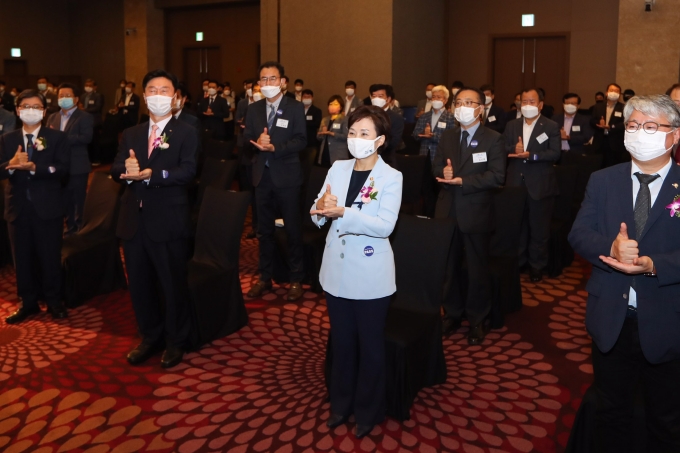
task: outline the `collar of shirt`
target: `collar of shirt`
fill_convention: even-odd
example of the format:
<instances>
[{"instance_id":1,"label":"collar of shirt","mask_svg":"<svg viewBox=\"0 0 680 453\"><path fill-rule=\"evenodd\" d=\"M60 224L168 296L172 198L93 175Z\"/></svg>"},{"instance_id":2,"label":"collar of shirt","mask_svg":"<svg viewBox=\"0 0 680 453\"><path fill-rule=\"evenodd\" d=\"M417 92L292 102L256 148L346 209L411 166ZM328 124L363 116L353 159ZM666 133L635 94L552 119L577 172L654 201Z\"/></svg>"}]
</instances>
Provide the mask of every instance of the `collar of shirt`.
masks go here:
<instances>
[{"instance_id":1,"label":"collar of shirt","mask_svg":"<svg viewBox=\"0 0 680 453\"><path fill-rule=\"evenodd\" d=\"M284 96L285 95L281 95L277 100L272 103L270 103L268 99L264 98L266 99L267 115L268 116L272 106L274 107L275 111L279 111L279 106Z\"/></svg>"},{"instance_id":2,"label":"collar of shirt","mask_svg":"<svg viewBox=\"0 0 680 453\"><path fill-rule=\"evenodd\" d=\"M66 118L68 119L73 114L77 107L78 106L73 106L73 107L65 112L64 112L63 108L61 111L61 116Z\"/></svg>"},{"instance_id":3,"label":"collar of shirt","mask_svg":"<svg viewBox=\"0 0 680 453\"><path fill-rule=\"evenodd\" d=\"M33 137L33 142L35 143L39 135L42 126L38 126L38 128L32 132L30 133ZM26 135L29 133L23 128L22 129L23 138L24 144L24 151L26 150L27 146L27 139Z\"/></svg>"},{"instance_id":4,"label":"collar of shirt","mask_svg":"<svg viewBox=\"0 0 680 453\"><path fill-rule=\"evenodd\" d=\"M178 119L181 114L183 109L178 110L173 116L176 118L174 119Z\"/></svg>"},{"instance_id":5,"label":"collar of shirt","mask_svg":"<svg viewBox=\"0 0 680 453\"><path fill-rule=\"evenodd\" d=\"M660 177L655 180L648 185L651 197L650 202L650 206L653 206L656 199L660 191L664 181L670 169L673 162L669 157L668 163L662 168L654 174L658 174ZM639 180L634 174L638 172L642 172L638 166L633 162L631 162L631 177L633 184L633 208L640 186Z\"/></svg>"},{"instance_id":6,"label":"collar of shirt","mask_svg":"<svg viewBox=\"0 0 680 453\"><path fill-rule=\"evenodd\" d=\"M437 124L440 118L444 111L444 108L443 108L439 110L439 113L435 112L435 110L431 109L432 114L431 121L431 128L433 133L436 128Z\"/></svg>"},{"instance_id":7,"label":"collar of shirt","mask_svg":"<svg viewBox=\"0 0 680 453\"><path fill-rule=\"evenodd\" d=\"M169 121L173 118L171 114L169 117L156 123L153 123L153 121L149 119L149 123L148 136L151 136L152 128L154 124L158 126L157 133L157 137L160 137L162 134Z\"/></svg>"},{"instance_id":8,"label":"collar of shirt","mask_svg":"<svg viewBox=\"0 0 680 453\"><path fill-rule=\"evenodd\" d=\"M468 145L468 147L473 137L481 124L481 120L480 122L478 122L474 125L466 129L461 128L461 141L462 139L462 135L463 131L467 131L469 134L468 139L467 137Z\"/></svg>"}]
</instances>

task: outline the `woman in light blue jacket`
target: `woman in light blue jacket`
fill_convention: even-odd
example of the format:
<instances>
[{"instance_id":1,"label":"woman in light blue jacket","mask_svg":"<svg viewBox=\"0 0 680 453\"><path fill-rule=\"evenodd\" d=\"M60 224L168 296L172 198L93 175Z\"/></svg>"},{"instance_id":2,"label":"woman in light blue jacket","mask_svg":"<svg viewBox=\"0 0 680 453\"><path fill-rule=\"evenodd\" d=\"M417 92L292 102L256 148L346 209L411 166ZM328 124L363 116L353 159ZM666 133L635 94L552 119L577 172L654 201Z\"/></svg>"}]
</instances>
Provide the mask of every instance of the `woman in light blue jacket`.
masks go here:
<instances>
[{"instance_id":1,"label":"woman in light blue jacket","mask_svg":"<svg viewBox=\"0 0 680 453\"><path fill-rule=\"evenodd\" d=\"M394 229L400 208L402 192L402 174L385 163L378 153L388 145L391 130L389 118L382 109L372 106L361 106L348 116L348 148L354 159L336 161L329 171L320 193L310 211L313 220L318 226L333 221L327 237L320 275L320 282L325 291L330 321L333 359L331 377L331 414L326 425L332 428L344 423L354 413L357 423L356 437L361 438L370 433L375 425L381 423L385 416L385 379L384 328L391 296L396 291L394 258L388 237Z\"/></svg>"}]
</instances>

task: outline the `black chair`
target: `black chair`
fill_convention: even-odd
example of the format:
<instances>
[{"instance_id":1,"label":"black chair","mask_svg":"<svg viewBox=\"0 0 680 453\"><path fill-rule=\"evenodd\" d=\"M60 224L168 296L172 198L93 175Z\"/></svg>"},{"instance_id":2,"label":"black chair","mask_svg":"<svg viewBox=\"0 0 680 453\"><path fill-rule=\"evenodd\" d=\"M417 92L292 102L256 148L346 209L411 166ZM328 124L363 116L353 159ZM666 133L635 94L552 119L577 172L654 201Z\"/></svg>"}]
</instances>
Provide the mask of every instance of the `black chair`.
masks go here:
<instances>
[{"instance_id":1,"label":"black chair","mask_svg":"<svg viewBox=\"0 0 680 453\"><path fill-rule=\"evenodd\" d=\"M426 160L429 156L396 154L397 166L402 173L403 179L403 186L400 213L415 215L421 214L422 204L421 196L423 181L423 175L425 170Z\"/></svg>"},{"instance_id":2,"label":"black chair","mask_svg":"<svg viewBox=\"0 0 680 453\"><path fill-rule=\"evenodd\" d=\"M106 173L94 171L85 202L83 216L83 227L78 233L63 240L62 249L62 273L63 277L62 292L67 307L77 307L92 297L128 287L121 258L119 241L115 233L122 186L111 179Z\"/></svg>"},{"instance_id":3,"label":"black chair","mask_svg":"<svg viewBox=\"0 0 680 453\"><path fill-rule=\"evenodd\" d=\"M246 214L250 199L250 192L236 192L208 188L199 215L194 254L188 265L188 283L193 315L193 324L189 342L191 348L196 349L218 338L231 334L247 324L248 318L244 303L239 277L239 256L241 237Z\"/></svg>"},{"instance_id":4,"label":"black chair","mask_svg":"<svg viewBox=\"0 0 680 453\"><path fill-rule=\"evenodd\" d=\"M13 265L14 261L11 244L9 238L9 234L7 222L3 218L0 222L0 267L7 265ZM4 212L5 206L5 199L4 195L0 195L0 212ZM0 183L0 190L2 194L4 194L4 190L9 181L3 179Z\"/></svg>"},{"instance_id":5,"label":"black chair","mask_svg":"<svg viewBox=\"0 0 680 453\"><path fill-rule=\"evenodd\" d=\"M495 329L503 327L505 315L520 310L522 306L522 297L519 264L519 247L522 221L527 194L526 187L505 187L495 192L494 197L495 229L491 237L490 256L489 262L492 286L492 305L490 315L490 326Z\"/></svg>"},{"instance_id":6,"label":"black chair","mask_svg":"<svg viewBox=\"0 0 680 453\"><path fill-rule=\"evenodd\" d=\"M560 165L555 167L556 175L560 193L555 199L555 204L551 221L550 231L549 248L549 257L546 271L550 277L555 277L560 275L565 267L570 266L574 258L574 253L567 239L575 217L572 206L573 199L575 195L576 181L578 173L578 168L573 165Z\"/></svg>"},{"instance_id":7,"label":"black chair","mask_svg":"<svg viewBox=\"0 0 680 453\"><path fill-rule=\"evenodd\" d=\"M208 187L214 188L220 190L226 190L230 188L236 174L238 167L238 160L217 159L207 156L202 172L197 180L196 191L196 207L200 207L204 193Z\"/></svg>"},{"instance_id":8,"label":"black chair","mask_svg":"<svg viewBox=\"0 0 680 453\"><path fill-rule=\"evenodd\" d=\"M206 158L212 158L220 160L227 160L236 158L234 151L235 144L234 140L224 141L209 139L203 142L203 152Z\"/></svg>"}]
</instances>

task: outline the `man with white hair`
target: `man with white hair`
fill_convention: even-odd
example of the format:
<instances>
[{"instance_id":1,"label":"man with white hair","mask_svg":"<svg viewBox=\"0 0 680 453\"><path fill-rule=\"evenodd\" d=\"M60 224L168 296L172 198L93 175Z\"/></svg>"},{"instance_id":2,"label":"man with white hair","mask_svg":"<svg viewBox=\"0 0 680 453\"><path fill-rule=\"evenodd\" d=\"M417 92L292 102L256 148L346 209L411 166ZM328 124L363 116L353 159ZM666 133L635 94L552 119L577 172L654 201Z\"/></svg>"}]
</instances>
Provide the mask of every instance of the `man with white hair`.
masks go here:
<instances>
[{"instance_id":1,"label":"man with white hair","mask_svg":"<svg viewBox=\"0 0 680 453\"><path fill-rule=\"evenodd\" d=\"M644 396L647 434L646 452L680 452L680 446L680 302L680 168L671 160L671 150L680 140L680 113L668 95L631 97L623 111L624 143L633 160L593 173L588 184L585 198L568 238L574 250L593 265L591 277L585 289L589 292L586 314L586 327L593 340L592 355L595 391L597 396L595 452L631 452L634 391L639 385Z\"/></svg>"},{"instance_id":2,"label":"man with white hair","mask_svg":"<svg viewBox=\"0 0 680 453\"><path fill-rule=\"evenodd\" d=\"M446 109L445 106L449 98L449 90L443 85L433 86L430 100L432 108L419 116L412 137L420 142L420 155L430 156L426 161L422 192L424 203L423 210L425 215L429 217L433 217L439 189L438 185L432 177L432 169L431 164L434 158L439 142L444 131L451 129L455 126L455 121L454 114Z\"/></svg>"}]
</instances>

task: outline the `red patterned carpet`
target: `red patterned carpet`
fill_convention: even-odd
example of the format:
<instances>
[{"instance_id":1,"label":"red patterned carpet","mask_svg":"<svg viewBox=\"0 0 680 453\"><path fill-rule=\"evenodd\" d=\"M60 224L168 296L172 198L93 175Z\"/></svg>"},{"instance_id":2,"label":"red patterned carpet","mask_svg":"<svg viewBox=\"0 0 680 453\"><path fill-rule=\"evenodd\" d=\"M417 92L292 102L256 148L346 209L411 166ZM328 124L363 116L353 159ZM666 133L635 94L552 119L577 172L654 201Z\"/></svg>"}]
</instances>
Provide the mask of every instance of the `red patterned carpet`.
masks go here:
<instances>
[{"instance_id":1,"label":"red patterned carpet","mask_svg":"<svg viewBox=\"0 0 680 453\"><path fill-rule=\"evenodd\" d=\"M69 312L69 319L55 322L45 313L15 327L0 322L0 451L7 453L32 452L38 453L67 452L109 453L142 452L375 452L563 452L580 399L591 380L590 341L584 328L585 300L584 286L590 266L577 260L562 276L535 284L523 281L524 309L507 317L505 328L492 332L481 346L468 347L462 331L445 339L444 344L448 365L448 380L444 384L421 391L412 409L411 420L401 423L389 419L360 442L353 435L354 422L331 431L324 425L329 412L323 375L325 346L329 327L323 296L308 291L299 303L283 302L284 287L257 300L247 301L251 322L246 328L186 356L184 363L166 372L155 359L141 367L129 367L124 356L137 342L134 317L127 292L121 291L94 300ZM240 278L245 293L256 276L257 245L255 240L243 240ZM0 270L0 316L3 320L14 308L16 287L12 269Z\"/></svg>"}]
</instances>

